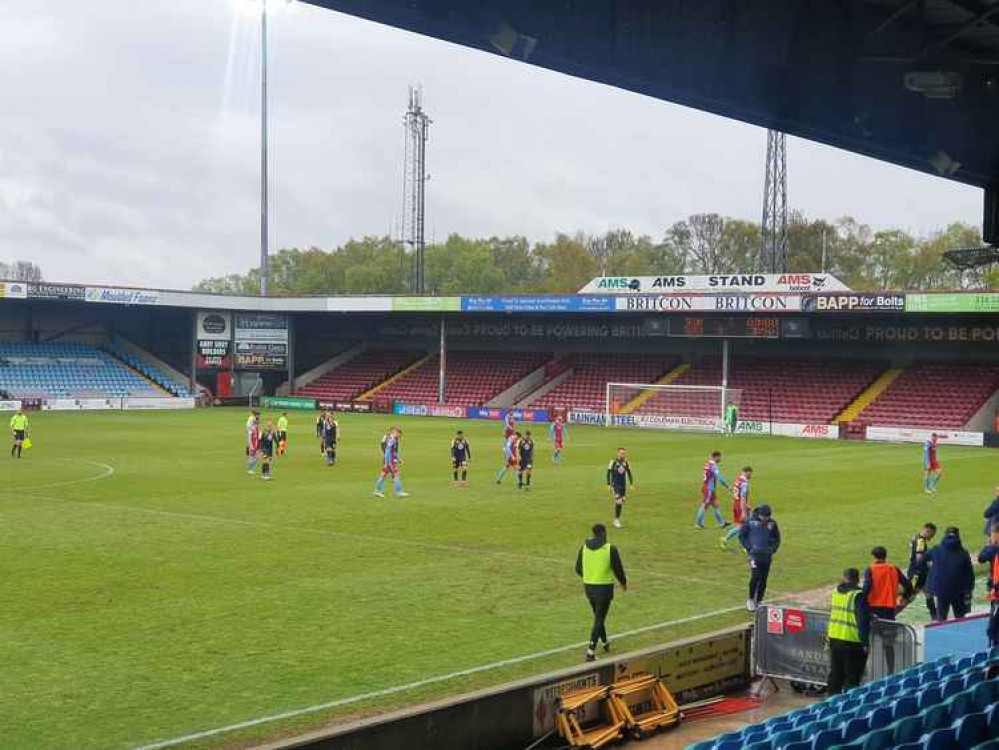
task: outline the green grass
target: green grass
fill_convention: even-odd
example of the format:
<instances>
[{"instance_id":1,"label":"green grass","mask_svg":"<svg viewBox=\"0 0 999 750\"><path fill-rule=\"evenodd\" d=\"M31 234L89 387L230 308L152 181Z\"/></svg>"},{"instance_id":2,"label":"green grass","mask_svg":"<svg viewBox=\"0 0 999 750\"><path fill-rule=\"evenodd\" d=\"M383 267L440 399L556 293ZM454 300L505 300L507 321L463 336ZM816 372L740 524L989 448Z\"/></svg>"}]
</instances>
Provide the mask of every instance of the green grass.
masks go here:
<instances>
[{"instance_id":1,"label":"green grass","mask_svg":"<svg viewBox=\"0 0 999 750\"><path fill-rule=\"evenodd\" d=\"M501 427L496 423L465 423L474 455L470 489L450 488L448 445L455 421L403 419L406 499L371 497L379 462L377 440L393 419L376 416L344 416L340 467L324 467L313 436L314 413L291 413L291 454L278 461L271 484L246 475L242 453L243 410L218 409L188 413L42 413L31 417L35 448L6 466L0 504L0 644L0 735L3 748L126 748L352 696L582 641L588 633L588 609L573 571L576 550L593 522L611 520L611 502L602 477L617 444L627 444L637 478L621 531L610 530L634 585L614 603L609 627L618 632L744 604L746 576L744 555L719 550L717 532L693 530L702 462L713 447L724 449L727 477L747 462L756 469L755 500L773 505L785 539L770 582L775 593L797 592L829 585L847 565L865 565L870 546L881 542L904 567L907 540L923 521L961 525L970 546L980 542L981 512L995 482L992 453L967 447L940 450L947 473L934 500L921 495L921 447L572 428L564 466L552 467L545 431L539 428L534 491L527 495L491 482L500 459ZM189 747L227 747L321 725L342 714L370 713L579 662L583 654L576 650L194 743ZM739 610L619 640L619 652L746 620Z\"/></svg>"}]
</instances>

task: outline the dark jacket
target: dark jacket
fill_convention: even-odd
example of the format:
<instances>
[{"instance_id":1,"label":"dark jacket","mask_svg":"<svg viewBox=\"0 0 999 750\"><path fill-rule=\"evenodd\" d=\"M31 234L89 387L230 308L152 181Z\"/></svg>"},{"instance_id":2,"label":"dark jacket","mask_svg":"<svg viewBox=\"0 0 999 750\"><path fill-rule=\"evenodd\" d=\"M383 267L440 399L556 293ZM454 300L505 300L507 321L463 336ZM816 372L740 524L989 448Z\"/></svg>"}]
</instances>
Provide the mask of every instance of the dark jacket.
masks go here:
<instances>
[{"instance_id":1,"label":"dark jacket","mask_svg":"<svg viewBox=\"0 0 999 750\"><path fill-rule=\"evenodd\" d=\"M939 598L952 601L959 601L972 593L974 588L974 573L969 553L962 545L959 536L947 533L939 545L927 552L927 560L929 564L929 573L926 590Z\"/></svg>"},{"instance_id":2,"label":"dark jacket","mask_svg":"<svg viewBox=\"0 0 999 750\"><path fill-rule=\"evenodd\" d=\"M987 536L991 534L992 528L996 523L999 523L999 497L995 497L983 513L983 517L985 518L984 533Z\"/></svg>"},{"instance_id":3,"label":"dark jacket","mask_svg":"<svg viewBox=\"0 0 999 750\"><path fill-rule=\"evenodd\" d=\"M780 531L776 521L771 518L766 521L754 511L749 520L740 526L739 540L749 555L769 557L778 551L781 541Z\"/></svg>"},{"instance_id":4,"label":"dark jacket","mask_svg":"<svg viewBox=\"0 0 999 750\"><path fill-rule=\"evenodd\" d=\"M855 610L857 619L859 636L862 644L867 645L869 641L871 614L867 601L865 593L857 586L841 582L837 587L837 591L842 594L847 593L852 590L856 590L860 592L855 600Z\"/></svg>"},{"instance_id":5,"label":"dark jacket","mask_svg":"<svg viewBox=\"0 0 999 750\"><path fill-rule=\"evenodd\" d=\"M619 583L623 586L627 586L627 579L619 551L614 545L611 545L610 555L613 572ZM598 549L607 541L594 538L586 539L585 546L592 550ZM582 548L579 549L575 566L575 571L578 576L582 577L583 573Z\"/></svg>"}]
</instances>

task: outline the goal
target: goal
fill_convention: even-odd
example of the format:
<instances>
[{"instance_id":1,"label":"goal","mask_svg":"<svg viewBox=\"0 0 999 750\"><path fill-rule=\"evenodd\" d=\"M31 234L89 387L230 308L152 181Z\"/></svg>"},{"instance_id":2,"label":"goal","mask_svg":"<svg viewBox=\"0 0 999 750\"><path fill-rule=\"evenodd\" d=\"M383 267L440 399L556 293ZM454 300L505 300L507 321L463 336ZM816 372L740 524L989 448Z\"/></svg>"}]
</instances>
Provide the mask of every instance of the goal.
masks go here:
<instances>
[{"instance_id":1,"label":"goal","mask_svg":"<svg viewBox=\"0 0 999 750\"><path fill-rule=\"evenodd\" d=\"M741 402L742 390L715 386L702 386L608 383L606 387L605 412L604 417L606 426L628 426L652 429L701 431L706 432L725 432L729 429L725 417L728 406L735 406L737 410Z\"/></svg>"}]
</instances>

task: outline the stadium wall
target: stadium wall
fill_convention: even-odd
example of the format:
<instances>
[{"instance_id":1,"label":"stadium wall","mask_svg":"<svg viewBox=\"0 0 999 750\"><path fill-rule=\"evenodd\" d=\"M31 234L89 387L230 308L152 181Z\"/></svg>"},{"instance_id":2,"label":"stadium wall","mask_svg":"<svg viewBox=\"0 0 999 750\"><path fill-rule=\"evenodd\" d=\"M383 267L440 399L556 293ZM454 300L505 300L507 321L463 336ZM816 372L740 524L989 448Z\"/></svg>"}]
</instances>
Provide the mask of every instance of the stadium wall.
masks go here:
<instances>
[{"instance_id":1,"label":"stadium wall","mask_svg":"<svg viewBox=\"0 0 999 750\"><path fill-rule=\"evenodd\" d=\"M414 746L424 750L507 750L524 747L553 730L557 696L572 690L613 682L644 671L660 676L681 704L708 698L747 687L751 676L750 658L752 626L747 624L523 680L445 700L395 712L272 744L271 748L311 750L395 750Z\"/></svg>"}]
</instances>

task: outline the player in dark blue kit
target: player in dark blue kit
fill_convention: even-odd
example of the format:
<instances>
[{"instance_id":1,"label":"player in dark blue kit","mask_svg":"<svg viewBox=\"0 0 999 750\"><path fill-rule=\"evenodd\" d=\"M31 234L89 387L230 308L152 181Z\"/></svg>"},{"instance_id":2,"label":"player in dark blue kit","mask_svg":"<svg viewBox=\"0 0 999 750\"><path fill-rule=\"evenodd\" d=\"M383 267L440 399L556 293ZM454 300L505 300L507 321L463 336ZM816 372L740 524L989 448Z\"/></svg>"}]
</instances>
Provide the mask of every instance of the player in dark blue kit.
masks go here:
<instances>
[{"instance_id":1,"label":"player in dark blue kit","mask_svg":"<svg viewBox=\"0 0 999 750\"><path fill-rule=\"evenodd\" d=\"M261 459L261 476L263 480L271 480L271 466L278 441L278 437L274 427L273 422L269 421L265 429L261 434L259 440L259 452Z\"/></svg>"},{"instance_id":2,"label":"player in dark blue kit","mask_svg":"<svg viewBox=\"0 0 999 750\"><path fill-rule=\"evenodd\" d=\"M468 486L467 476L471 453L470 446L464 435L462 430L458 430L451 444L451 451L453 470L453 482L454 486ZM461 478L459 482L459 470L461 474Z\"/></svg>"},{"instance_id":3,"label":"player in dark blue kit","mask_svg":"<svg viewBox=\"0 0 999 750\"><path fill-rule=\"evenodd\" d=\"M518 489L523 489L530 491L533 467L533 460L534 442L530 431L526 431L524 436L519 443L519 465L517 477L518 479Z\"/></svg>"}]
</instances>

